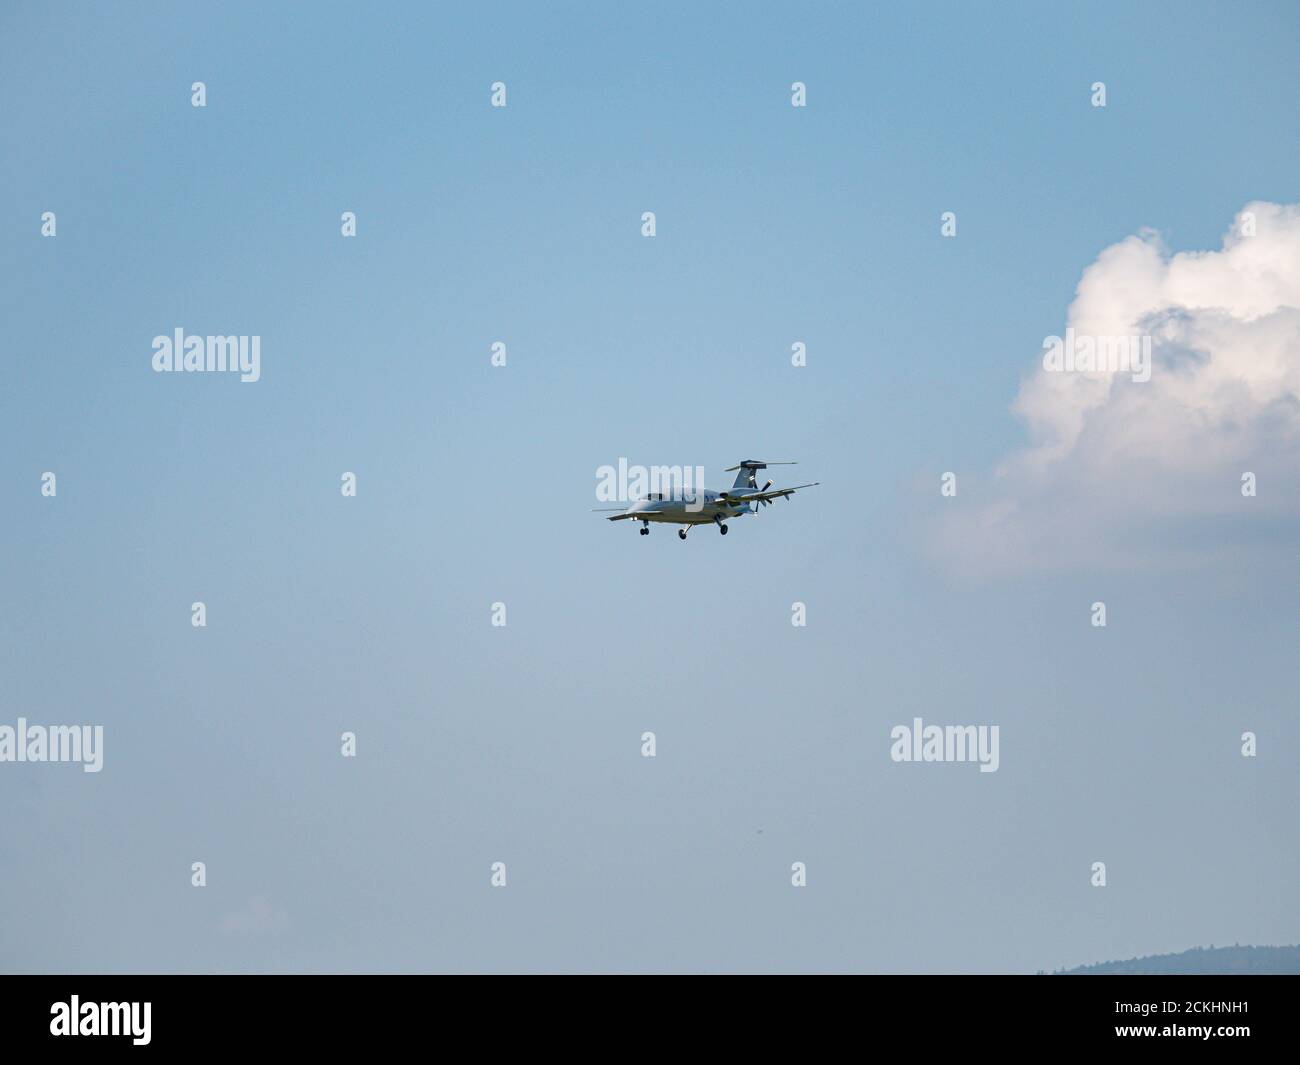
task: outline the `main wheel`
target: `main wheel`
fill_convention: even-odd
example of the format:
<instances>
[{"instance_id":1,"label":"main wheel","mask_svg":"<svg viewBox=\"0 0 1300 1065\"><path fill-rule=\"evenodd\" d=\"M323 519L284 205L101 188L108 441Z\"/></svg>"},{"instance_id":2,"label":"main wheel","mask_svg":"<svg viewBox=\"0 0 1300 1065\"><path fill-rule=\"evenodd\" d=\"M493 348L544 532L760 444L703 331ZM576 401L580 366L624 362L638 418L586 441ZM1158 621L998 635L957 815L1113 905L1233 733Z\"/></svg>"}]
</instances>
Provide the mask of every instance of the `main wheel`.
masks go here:
<instances>
[{"instance_id":1,"label":"main wheel","mask_svg":"<svg viewBox=\"0 0 1300 1065\"><path fill-rule=\"evenodd\" d=\"M685 529L681 529L678 533L680 539L684 541L687 537L687 533Z\"/></svg>"},{"instance_id":2,"label":"main wheel","mask_svg":"<svg viewBox=\"0 0 1300 1065\"><path fill-rule=\"evenodd\" d=\"M649 531L648 527L643 527L640 531L640 535L648 535Z\"/></svg>"},{"instance_id":3,"label":"main wheel","mask_svg":"<svg viewBox=\"0 0 1300 1065\"><path fill-rule=\"evenodd\" d=\"M725 524L720 524L720 531L722 535L726 535L728 531L728 526Z\"/></svg>"}]
</instances>

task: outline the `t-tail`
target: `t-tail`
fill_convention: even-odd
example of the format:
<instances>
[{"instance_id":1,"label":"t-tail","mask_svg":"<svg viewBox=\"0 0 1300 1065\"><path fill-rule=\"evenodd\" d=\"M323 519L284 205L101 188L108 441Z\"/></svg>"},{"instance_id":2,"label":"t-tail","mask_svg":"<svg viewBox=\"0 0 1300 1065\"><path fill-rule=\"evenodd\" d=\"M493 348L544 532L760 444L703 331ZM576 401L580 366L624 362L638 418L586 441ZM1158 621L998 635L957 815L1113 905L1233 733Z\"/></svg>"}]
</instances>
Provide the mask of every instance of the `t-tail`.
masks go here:
<instances>
[{"instance_id":1,"label":"t-tail","mask_svg":"<svg viewBox=\"0 0 1300 1065\"><path fill-rule=\"evenodd\" d=\"M765 469L771 465L787 465L798 464L794 462L766 462L755 460L745 460L736 466L728 468L725 472L739 471L736 479L732 487L732 491L756 490L764 490L773 483L769 480L763 489L759 489L756 479L757 471Z\"/></svg>"}]
</instances>

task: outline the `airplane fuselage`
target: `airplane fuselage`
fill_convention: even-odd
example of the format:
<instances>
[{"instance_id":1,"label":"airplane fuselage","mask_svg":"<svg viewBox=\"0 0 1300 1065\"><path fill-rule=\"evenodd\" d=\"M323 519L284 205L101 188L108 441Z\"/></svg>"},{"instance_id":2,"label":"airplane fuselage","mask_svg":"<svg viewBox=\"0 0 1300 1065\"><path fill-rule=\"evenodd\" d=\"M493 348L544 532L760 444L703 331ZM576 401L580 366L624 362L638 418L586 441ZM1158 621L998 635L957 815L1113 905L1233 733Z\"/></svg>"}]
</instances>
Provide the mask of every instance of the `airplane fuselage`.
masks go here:
<instances>
[{"instance_id":1,"label":"airplane fuselage","mask_svg":"<svg viewBox=\"0 0 1300 1065\"><path fill-rule=\"evenodd\" d=\"M638 521L691 525L708 524L752 513L752 503L729 503L716 491L706 490L699 494L664 493L634 502L626 513Z\"/></svg>"}]
</instances>

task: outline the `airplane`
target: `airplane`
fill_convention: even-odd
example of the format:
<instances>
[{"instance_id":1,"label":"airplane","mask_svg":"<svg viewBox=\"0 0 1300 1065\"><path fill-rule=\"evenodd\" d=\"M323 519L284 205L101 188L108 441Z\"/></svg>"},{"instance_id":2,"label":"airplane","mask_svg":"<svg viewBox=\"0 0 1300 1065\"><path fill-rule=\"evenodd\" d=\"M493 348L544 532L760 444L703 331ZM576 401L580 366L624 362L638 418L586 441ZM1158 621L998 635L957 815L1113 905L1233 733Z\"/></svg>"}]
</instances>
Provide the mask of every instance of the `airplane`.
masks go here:
<instances>
[{"instance_id":1,"label":"airplane","mask_svg":"<svg viewBox=\"0 0 1300 1065\"><path fill-rule=\"evenodd\" d=\"M642 522L641 535L648 535L651 522L683 525L678 532L679 539L686 540L690 526L716 524L721 534L726 535L728 531L727 519L756 513L777 498L788 498L798 490L819 485L814 482L793 487L769 491L773 482L769 478L761 488L757 486L755 473L772 465L792 465L798 463L746 460L724 472L740 471L731 490L718 492L705 489L701 493L677 491L666 493L651 493L635 501L627 508L594 508L594 512L617 510L622 511L609 517L609 521L632 520Z\"/></svg>"}]
</instances>

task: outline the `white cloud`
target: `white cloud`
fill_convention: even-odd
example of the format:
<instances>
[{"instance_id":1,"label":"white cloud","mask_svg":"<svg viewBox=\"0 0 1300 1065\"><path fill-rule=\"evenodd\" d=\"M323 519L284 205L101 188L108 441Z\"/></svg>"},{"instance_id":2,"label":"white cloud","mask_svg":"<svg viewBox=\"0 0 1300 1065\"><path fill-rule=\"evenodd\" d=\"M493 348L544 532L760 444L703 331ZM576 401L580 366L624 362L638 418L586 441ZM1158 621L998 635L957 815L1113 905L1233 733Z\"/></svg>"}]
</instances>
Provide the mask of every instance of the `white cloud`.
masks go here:
<instances>
[{"instance_id":1,"label":"white cloud","mask_svg":"<svg viewBox=\"0 0 1300 1065\"><path fill-rule=\"evenodd\" d=\"M1228 550L1296 560L1300 521L1300 206L1253 202L1236 215L1219 251L1169 253L1154 232L1145 231L1106 248L1083 273L1065 323L1079 336L1152 336L1151 380L1138 383L1127 373L1046 371L1040 362L1024 381L1012 409L1029 428L1030 446L1007 457L987 484L962 487L960 506L946 506L935 539L938 550L964 572L986 573L1031 568L1162 566L1204 563ZM1258 477L1258 497L1242 498L1241 475L1248 470ZM1250 214L1254 216L1254 236L1242 235Z\"/></svg>"}]
</instances>

